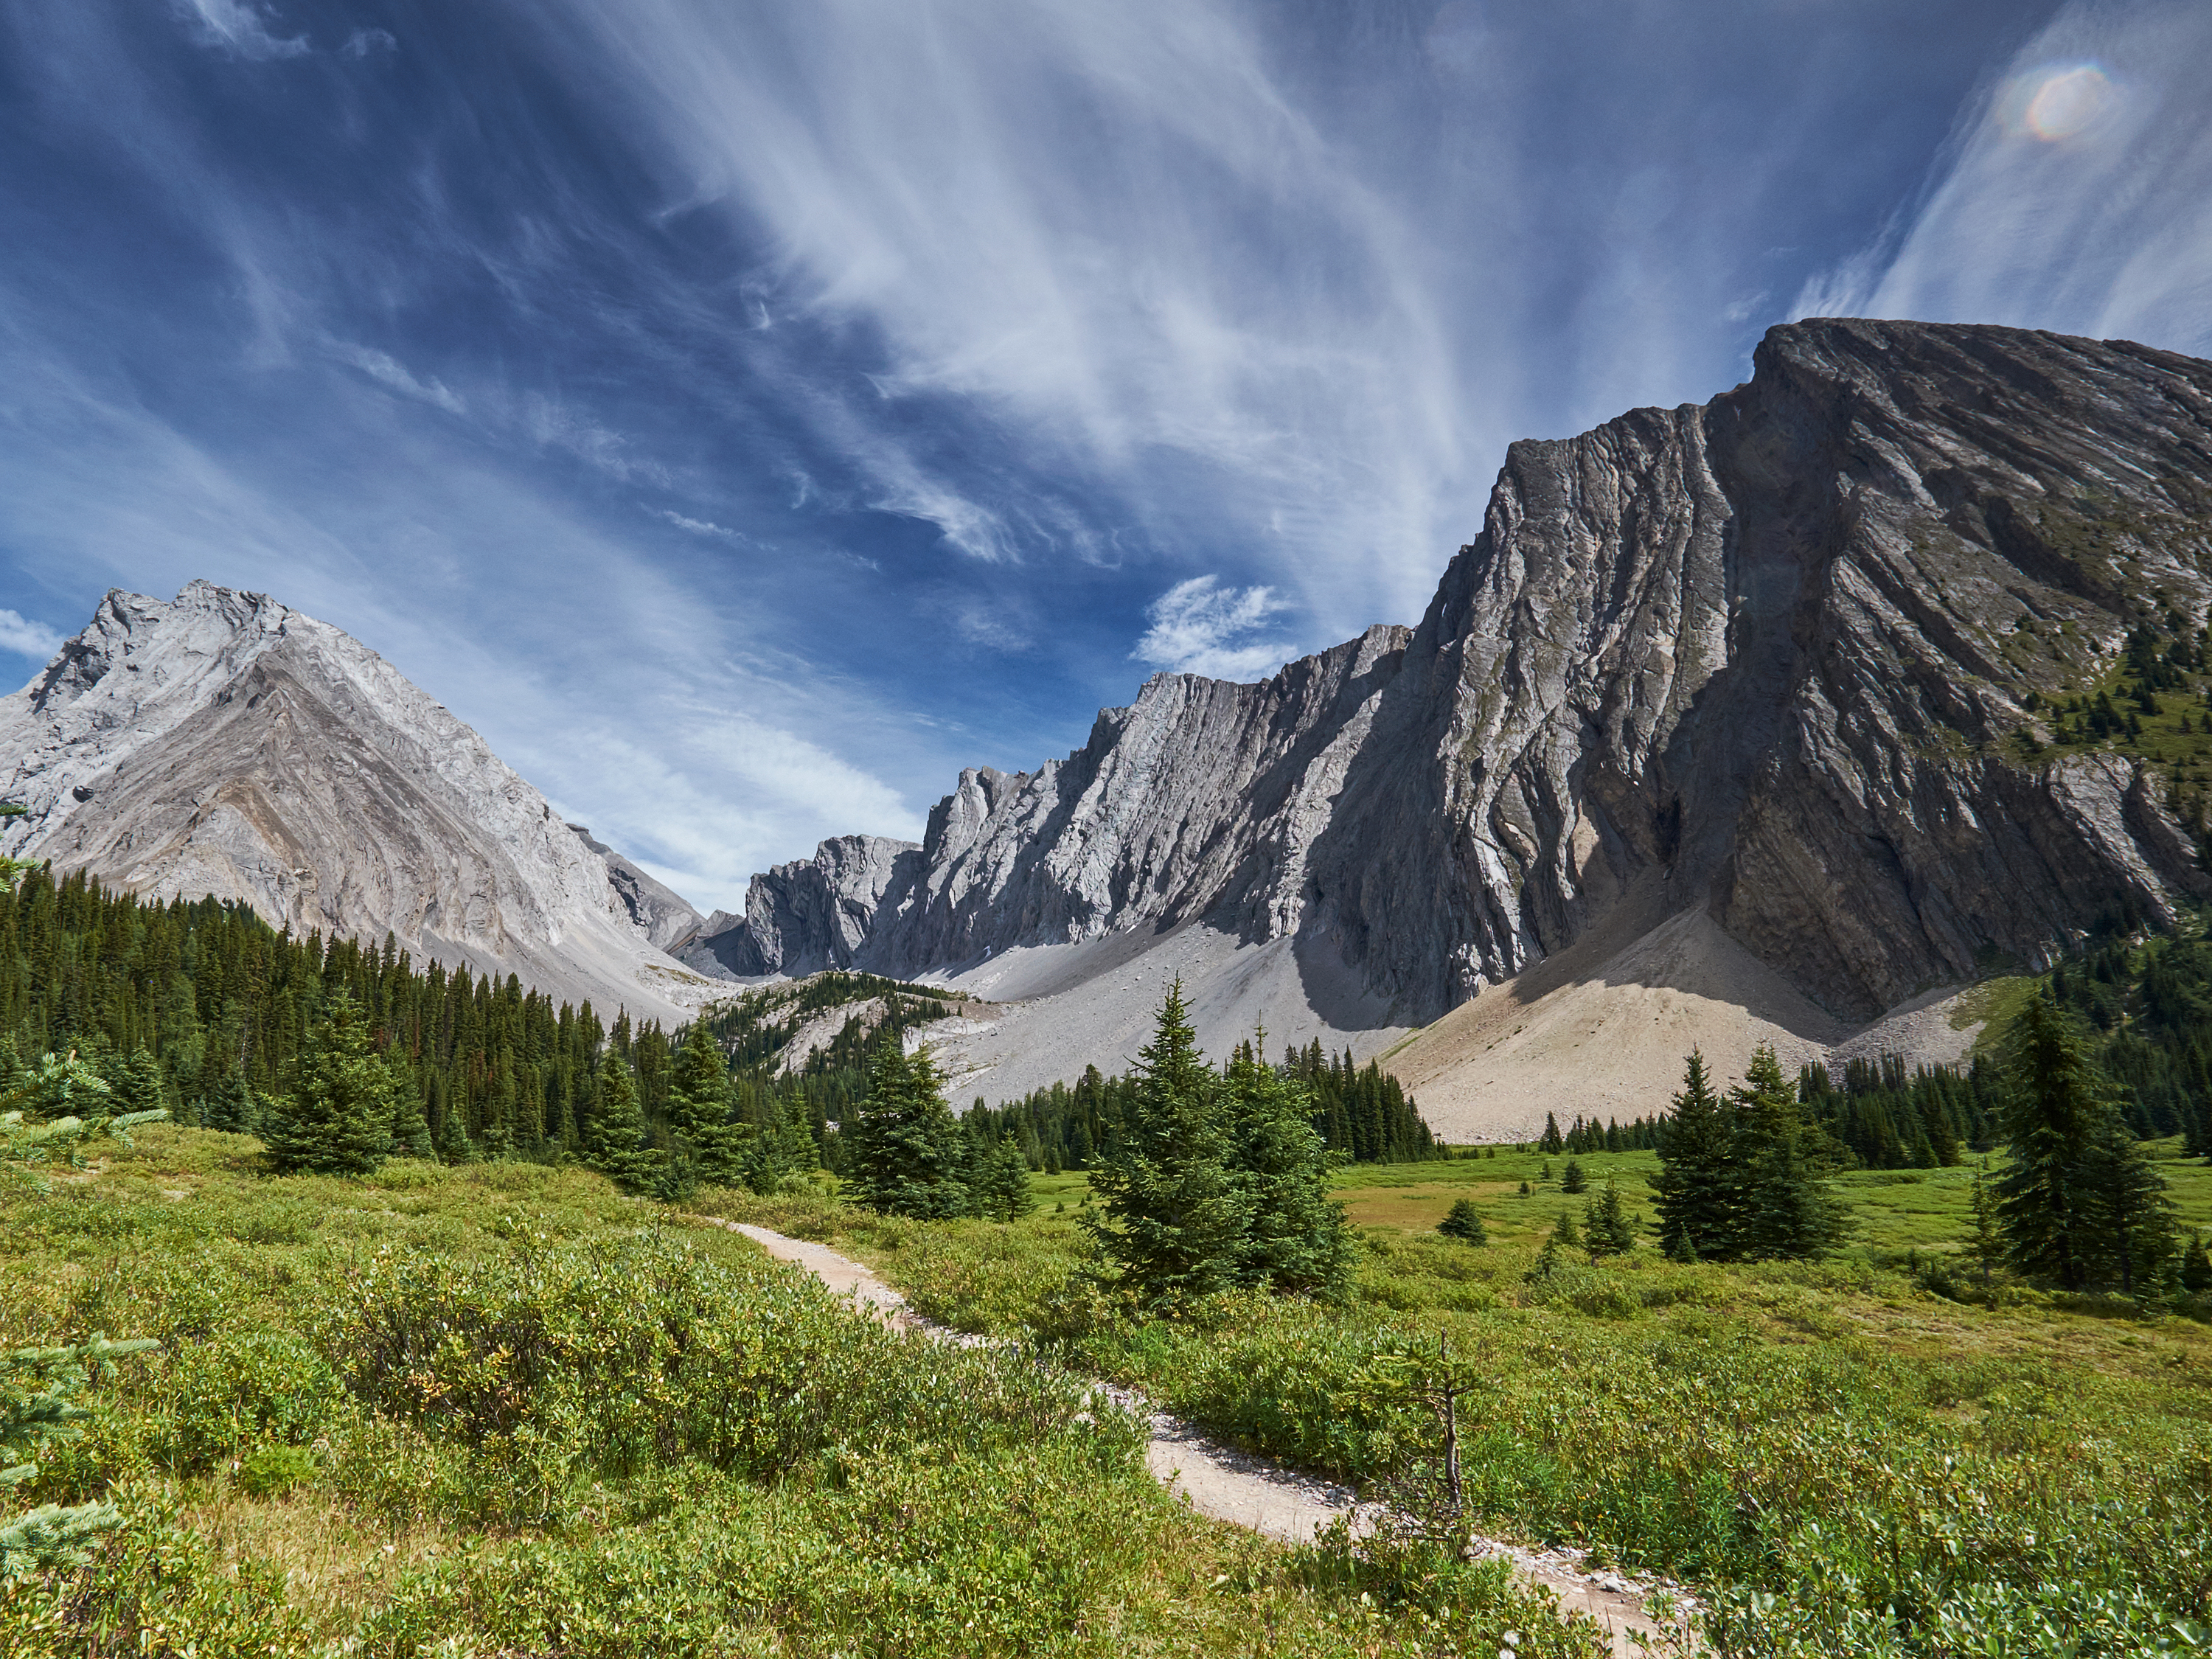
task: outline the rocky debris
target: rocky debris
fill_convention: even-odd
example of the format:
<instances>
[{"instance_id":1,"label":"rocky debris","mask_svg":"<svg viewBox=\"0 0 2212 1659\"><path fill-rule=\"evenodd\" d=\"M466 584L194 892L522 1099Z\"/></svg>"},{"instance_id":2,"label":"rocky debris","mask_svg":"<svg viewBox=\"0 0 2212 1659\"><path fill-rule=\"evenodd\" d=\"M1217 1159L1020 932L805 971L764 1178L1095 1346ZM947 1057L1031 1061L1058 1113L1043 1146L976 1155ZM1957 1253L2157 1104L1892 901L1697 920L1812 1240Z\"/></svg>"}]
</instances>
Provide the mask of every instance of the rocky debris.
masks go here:
<instances>
[{"instance_id":1,"label":"rocky debris","mask_svg":"<svg viewBox=\"0 0 2212 1659\"><path fill-rule=\"evenodd\" d=\"M704 995L708 982L658 951L611 878L607 860L556 816L542 795L498 760L480 737L349 635L266 598L195 581L170 602L115 591L32 684L0 704L0 791L30 811L5 827L0 850L40 858L154 898L215 896L246 902L272 924L381 942L388 932L416 956L521 979L548 994L674 1020Z\"/></svg>"},{"instance_id":2,"label":"rocky debris","mask_svg":"<svg viewBox=\"0 0 2212 1659\"><path fill-rule=\"evenodd\" d=\"M1633 411L1577 439L1512 445L1478 538L1453 559L1419 629L1380 628L1251 686L1164 674L1128 708L1103 712L1085 747L1030 775L970 770L932 814L924 846L878 857L867 881L833 889L821 854L742 923L756 971L786 956L969 983L1008 951L1060 951L1121 934L1136 951L1196 921L1255 948L1291 939L1318 1024L1337 1032L1420 1026L1602 930L1617 943L1592 969L1686 915L1705 915L1816 1021L1844 1031L1995 957L2039 964L2083 927L2125 909L2154 920L2212 887L2161 789L2113 753L2033 758L2030 696L2092 686L2137 625L2205 623L2212 574L2212 364L2136 346L1993 327L1816 319L1769 331L1748 382L1705 404Z\"/></svg>"}]
</instances>

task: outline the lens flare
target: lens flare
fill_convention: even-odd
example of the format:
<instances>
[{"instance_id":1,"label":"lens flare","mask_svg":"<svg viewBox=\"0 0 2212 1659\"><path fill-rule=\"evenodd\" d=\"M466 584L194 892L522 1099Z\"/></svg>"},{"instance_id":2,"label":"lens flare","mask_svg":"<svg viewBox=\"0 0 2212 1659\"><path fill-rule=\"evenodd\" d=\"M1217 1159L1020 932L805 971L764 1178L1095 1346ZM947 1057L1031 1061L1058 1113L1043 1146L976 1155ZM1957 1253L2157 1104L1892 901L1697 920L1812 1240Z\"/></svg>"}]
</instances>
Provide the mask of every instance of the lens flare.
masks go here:
<instances>
[{"instance_id":1,"label":"lens flare","mask_svg":"<svg viewBox=\"0 0 2212 1659\"><path fill-rule=\"evenodd\" d=\"M2003 101L2002 113L2005 127L2014 134L2053 144L2074 138L2095 127L2114 111L2121 98L2120 89L2105 69L2094 62L2043 67L2014 82Z\"/></svg>"}]
</instances>

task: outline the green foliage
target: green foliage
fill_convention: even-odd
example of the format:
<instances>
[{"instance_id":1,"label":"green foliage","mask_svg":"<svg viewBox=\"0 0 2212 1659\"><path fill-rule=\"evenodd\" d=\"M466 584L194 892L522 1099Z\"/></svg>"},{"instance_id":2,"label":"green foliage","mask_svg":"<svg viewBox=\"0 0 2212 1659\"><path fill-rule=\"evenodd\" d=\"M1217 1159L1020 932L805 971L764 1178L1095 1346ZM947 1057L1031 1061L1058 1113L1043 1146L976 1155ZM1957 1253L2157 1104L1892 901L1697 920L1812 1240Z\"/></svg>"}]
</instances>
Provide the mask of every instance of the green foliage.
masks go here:
<instances>
[{"instance_id":1,"label":"green foliage","mask_svg":"<svg viewBox=\"0 0 2212 1659\"><path fill-rule=\"evenodd\" d=\"M1637 1224L1626 1209L1617 1182L1609 1176L1601 1194L1586 1206L1583 1231L1585 1243L1594 1261L1606 1256L1625 1254L1635 1247Z\"/></svg>"},{"instance_id":2,"label":"green foliage","mask_svg":"<svg viewBox=\"0 0 2212 1659\"><path fill-rule=\"evenodd\" d=\"M940 1079L927 1045L908 1056L895 1036L877 1046L866 1096L840 1129L847 1178L857 1200L886 1214L945 1219L967 1213L969 1206L964 1141L943 1095Z\"/></svg>"},{"instance_id":3,"label":"green foliage","mask_svg":"<svg viewBox=\"0 0 2212 1659\"><path fill-rule=\"evenodd\" d=\"M1230 1139L1228 1154L1245 1207L1244 1236L1234 1261L1237 1283L1329 1298L1341 1295L1349 1279L1352 1248L1341 1206L1330 1194L1331 1176L1339 1161L1313 1126L1310 1093L1295 1074L1278 1071L1263 1061L1257 1043L1238 1047L1219 1085L1219 1109L1227 1115Z\"/></svg>"},{"instance_id":4,"label":"green foliage","mask_svg":"<svg viewBox=\"0 0 2212 1659\"><path fill-rule=\"evenodd\" d=\"M1484 1245L1489 1242L1480 1210L1471 1200L1461 1199L1455 1201L1443 1221L1439 1223L1437 1231L1441 1234L1470 1245Z\"/></svg>"},{"instance_id":5,"label":"green foliage","mask_svg":"<svg viewBox=\"0 0 2212 1659\"><path fill-rule=\"evenodd\" d=\"M1578 1159L1569 1158L1562 1176L1561 1192L1570 1194L1581 1194L1587 1190L1587 1177Z\"/></svg>"},{"instance_id":6,"label":"green foliage","mask_svg":"<svg viewBox=\"0 0 2212 1659\"><path fill-rule=\"evenodd\" d=\"M298 1062L290 1092L277 1102L264 1133L270 1168L277 1173L365 1174L377 1168L389 1152L395 1099L392 1074L373 1048L359 1006L342 992L331 998L325 1017L313 1027Z\"/></svg>"},{"instance_id":7,"label":"green foliage","mask_svg":"<svg viewBox=\"0 0 2212 1659\"><path fill-rule=\"evenodd\" d=\"M96 1333L83 1341L56 1346L21 1348L0 1356L0 1492L27 1485L38 1477L37 1458L51 1445L80 1438L92 1412L78 1401L89 1384L112 1376L116 1359L158 1346L149 1338L116 1343ZM0 1579L82 1564L97 1536L121 1524L121 1513L113 1504L97 1500L70 1507L47 1503L13 1516L0 1513Z\"/></svg>"},{"instance_id":8,"label":"green foliage","mask_svg":"<svg viewBox=\"0 0 2212 1659\"><path fill-rule=\"evenodd\" d=\"M995 1146L986 1151L969 1183L969 1200L971 1213L986 1218L1010 1223L1034 1212L1037 1204L1031 1189L1030 1170L1020 1147L1011 1133L1002 1133Z\"/></svg>"},{"instance_id":9,"label":"green foliage","mask_svg":"<svg viewBox=\"0 0 2212 1659\"><path fill-rule=\"evenodd\" d=\"M1816 1256L1835 1246L1845 1218L1830 1182L1832 1145L1801 1109L1796 1088L1784 1077L1771 1046L1761 1045L1755 1051L1744 1083L1722 1098L1712 1091L1700 1054L1688 1055L1684 1083L1660 1147L1661 1172L1655 1183L1663 1249L1675 1260L1747 1260Z\"/></svg>"},{"instance_id":10,"label":"green foliage","mask_svg":"<svg viewBox=\"0 0 2212 1659\"><path fill-rule=\"evenodd\" d=\"M1119 1146L1093 1168L1090 1183L1100 1211L1088 1224L1091 1235L1124 1284L1148 1302L1171 1304L1222 1291L1233 1283L1250 1221L1249 1202L1230 1169L1233 1148L1219 1103L1220 1079L1203 1062L1177 980L1168 992L1157 1018L1154 1039L1141 1051L1137 1072L1141 1082L1132 1119Z\"/></svg>"},{"instance_id":11,"label":"green foliage","mask_svg":"<svg viewBox=\"0 0 2212 1659\"><path fill-rule=\"evenodd\" d=\"M659 1162L647 1146L645 1124L631 1068L611 1046L601 1056L595 1104L585 1129L583 1161L627 1192L640 1193L653 1190Z\"/></svg>"},{"instance_id":12,"label":"green foliage","mask_svg":"<svg viewBox=\"0 0 2212 1659\"><path fill-rule=\"evenodd\" d=\"M745 1153L757 1132L751 1124L732 1121L736 1097L722 1047L706 1021L698 1021L689 1027L673 1060L668 1107L669 1120L702 1182L726 1187L741 1183L746 1174Z\"/></svg>"}]
</instances>

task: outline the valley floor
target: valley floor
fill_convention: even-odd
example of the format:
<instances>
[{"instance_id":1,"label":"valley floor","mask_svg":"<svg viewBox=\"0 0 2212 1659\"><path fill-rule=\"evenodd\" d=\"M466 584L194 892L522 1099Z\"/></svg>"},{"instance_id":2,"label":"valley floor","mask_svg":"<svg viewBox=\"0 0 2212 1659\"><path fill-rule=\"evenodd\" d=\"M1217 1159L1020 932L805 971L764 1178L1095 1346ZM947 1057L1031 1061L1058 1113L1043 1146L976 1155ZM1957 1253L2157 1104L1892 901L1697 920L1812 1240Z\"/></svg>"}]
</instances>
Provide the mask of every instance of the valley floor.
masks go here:
<instances>
[{"instance_id":1,"label":"valley floor","mask_svg":"<svg viewBox=\"0 0 2212 1659\"><path fill-rule=\"evenodd\" d=\"M12 1654L730 1655L1036 1654L1592 1655L1602 1639L1513 1584L1504 1565L1269 1541L1193 1514L1146 1476L1143 1423L1093 1401L1080 1378L1103 1375L1260 1457L1355 1482L1397 1467L1434 1440L1434 1423L1388 1383L1390 1359L1447 1346L1471 1379L1459 1421L1472 1516L1483 1530L1536 1547L1576 1546L1594 1570L1674 1577L1711 1594L1715 1649L1747 1655L2006 1652L2185 1653L2212 1634L2212 1324L1999 1282L1984 1292L1957 1253L1969 1171L1911 1170L1847 1176L1856 1237L1821 1263L1679 1267L1650 1251L1530 1279L1540 1241L1563 1207L1565 1159L1517 1153L1348 1170L1341 1192L1363 1241L1356 1295L1345 1307L1233 1297L1185 1320L1139 1322L1079 1280L1081 1177L1040 1177L1041 1212L1017 1224L896 1222L834 1204L709 1193L684 1212L641 1205L580 1170L398 1162L361 1181L258 1176L249 1139L165 1127L37 1192L1 1194L0 1343L15 1347L106 1332L163 1342L100 1386L86 1436L47 1455L27 1503L111 1496L127 1517L91 1570L0 1589L0 1648ZM944 1325L1046 1342L969 1348L885 1332L707 1218L833 1244ZM1648 1153L1581 1158L1594 1190L1610 1177L1648 1217ZM2212 1223L2212 1169L2163 1159L2188 1224ZM1492 1242L1469 1248L1432 1231L1455 1197L1480 1206Z\"/></svg>"}]
</instances>

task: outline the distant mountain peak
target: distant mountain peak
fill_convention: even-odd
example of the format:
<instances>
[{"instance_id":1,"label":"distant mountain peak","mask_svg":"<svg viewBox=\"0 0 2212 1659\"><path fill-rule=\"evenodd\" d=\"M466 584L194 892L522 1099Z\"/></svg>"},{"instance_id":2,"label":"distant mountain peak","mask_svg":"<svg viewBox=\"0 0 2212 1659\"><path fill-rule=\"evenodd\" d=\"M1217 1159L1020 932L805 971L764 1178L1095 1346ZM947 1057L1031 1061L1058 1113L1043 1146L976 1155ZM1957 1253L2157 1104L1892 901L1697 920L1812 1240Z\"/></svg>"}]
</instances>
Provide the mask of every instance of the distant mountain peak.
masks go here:
<instances>
[{"instance_id":1,"label":"distant mountain peak","mask_svg":"<svg viewBox=\"0 0 2212 1659\"><path fill-rule=\"evenodd\" d=\"M580 839L478 736L357 640L264 595L195 580L171 602L115 589L31 684L0 703L0 790L30 810L7 826L2 846L154 897L215 896L246 902L274 924L379 940L389 931L416 954L520 979L550 995L674 1018L705 993L705 981L662 953L638 907L695 914L633 866Z\"/></svg>"}]
</instances>

